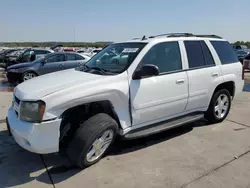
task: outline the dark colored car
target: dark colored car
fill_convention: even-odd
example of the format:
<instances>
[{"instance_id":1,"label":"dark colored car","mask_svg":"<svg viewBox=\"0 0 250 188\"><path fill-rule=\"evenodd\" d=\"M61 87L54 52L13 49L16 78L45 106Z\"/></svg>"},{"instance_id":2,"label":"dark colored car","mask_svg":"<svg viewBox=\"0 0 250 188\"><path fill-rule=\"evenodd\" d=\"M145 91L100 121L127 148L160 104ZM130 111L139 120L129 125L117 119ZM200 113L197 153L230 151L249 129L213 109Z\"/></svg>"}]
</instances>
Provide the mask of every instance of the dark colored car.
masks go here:
<instances>
[{"instance_id":1,"label":"dark colored car","mask_svg":"<svg viewBox=\"0 0 250 188\"><path fill-rule=\"evenodd\" d=\"M58 53L53 53L49 54L42 58L36 60L32 62L22 63L10 66L7 69L7 75L6 73L9 82L20 82L25 81L37 76L57 71L73 68L80 66L88 61L91 58L81 54L69 52L56 52Z\"/></svg>"},{"instance_id":2,"label":"dark colored car","mask_svg":"<svg viewBox=\"0 0 250 188\"><path fill-rule=\"evenodd\" d=\"M240 62L243 63L243 59L247 56L249 55L250 51L249 49L244 49L246 50L238 50L237 49L236 54Z\"/></svg>"},{"instance_id":3,"label":"dark colored car","mask_svg":"<svg viewBox=\"0 0 250 188\"><path fill-rule=\"evenodd\" d=\"M235 51L240 50L245 50L249 48L245 45L232 45L232 46Z\"/></svg>"},{"instance_id":4,"label":"dark colored car","mask_svg":"<svg viewBox=\"0 0 250 188\"><path fill-rule=\"evenodd\" d=\"M26 49L21 53L16 56L5 56L4 61L2 65L3 68L7 68L9 66L20 63L29 62L33 61L39 58L43 57L47 54L54 52L53 50L47 49L31 48L27 48L29 49Z\"/></svg>"},{"instance_id":5,"label":"dark colored car","mask_svg":"<svg viewBox=\"0 0 250 188\"><path fill-rule=\"evenodd\" d=\"M17 51L17 49L7 49L9 50L5 50L1 52L0 57L0 63L4 63L5 57L12 53L13 52Z\"/></svg>"}]
</instances>

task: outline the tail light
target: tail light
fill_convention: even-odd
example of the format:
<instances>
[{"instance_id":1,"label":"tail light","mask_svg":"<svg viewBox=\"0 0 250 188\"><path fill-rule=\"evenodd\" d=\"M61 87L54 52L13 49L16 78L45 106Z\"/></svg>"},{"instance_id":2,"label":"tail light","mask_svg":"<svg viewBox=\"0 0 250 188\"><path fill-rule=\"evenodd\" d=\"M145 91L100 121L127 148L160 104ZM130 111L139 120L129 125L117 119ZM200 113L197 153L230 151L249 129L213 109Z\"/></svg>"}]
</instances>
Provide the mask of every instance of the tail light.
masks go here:
<instances>
[{"instance_id":1,"label":"tail light","mask_svg":"<svg viewBox=\"0 0 250 188\"><path fill-rule=\"evenodd\" d=\"M242 68L242 80L244 80L244 76L245 70L244 72L246 64L245 60L243 60L243 61L242 65L243 63Z\"/></svg>"}]
</instances>

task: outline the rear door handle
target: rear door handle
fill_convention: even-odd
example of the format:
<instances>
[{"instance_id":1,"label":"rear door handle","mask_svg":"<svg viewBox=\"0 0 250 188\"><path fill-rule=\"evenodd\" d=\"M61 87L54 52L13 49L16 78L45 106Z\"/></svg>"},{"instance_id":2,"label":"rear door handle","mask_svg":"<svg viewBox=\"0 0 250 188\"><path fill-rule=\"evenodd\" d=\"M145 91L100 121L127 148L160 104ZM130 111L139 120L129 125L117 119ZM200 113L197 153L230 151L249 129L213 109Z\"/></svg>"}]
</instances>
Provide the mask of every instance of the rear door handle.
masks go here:
<instances>
[{"instance_id":1,"label":"rear door handle","mask_svg":"<svg viewBox=\"0 0 250 188\"><path fill-rule=\"evenodd\" d=\"M176 80L176 84L180 84L184 83L185 80L183 79L178 79L180 80Z\"/></svg>"},{"instance_id":2,"label":"rear door handle","mask_svg":"<svg viewBox=\"0 0 250 188\"><path fill-rule=\"evenodd\" d=\"M212 77L216 77L219 76L219 73L212 73Z\"/></svg>"}]
</instances>

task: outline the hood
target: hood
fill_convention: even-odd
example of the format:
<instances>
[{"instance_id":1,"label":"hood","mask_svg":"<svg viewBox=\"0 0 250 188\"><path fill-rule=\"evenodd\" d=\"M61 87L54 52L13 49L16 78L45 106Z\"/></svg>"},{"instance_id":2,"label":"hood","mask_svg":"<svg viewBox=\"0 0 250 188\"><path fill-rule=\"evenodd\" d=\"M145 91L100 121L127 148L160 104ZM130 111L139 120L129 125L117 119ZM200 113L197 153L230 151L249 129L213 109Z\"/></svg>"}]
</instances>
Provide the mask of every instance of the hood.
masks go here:
<instances>
[{"instance_id":1,"label":"hood","mask_svg":"<svg viewBox=\"0 0 250 188\"><path fill-rule=\"evenodd\" d=\"M66 89L79 84L92 83L97 82L100 80L104 80L104 78L107 78L111 76L105 76L87 73L86 72L78 71L74 69L70 69L68 70L60 71L40 76L24 82L20 84L16 87L14 92L17 97L21 100L38 100L48 95L63 89Z\"/></svg>"},{"instance_id":2,"label":"hood","mask_svg":"<svg viewBox=\"0 0 250 188\"><path fill-rule=\"evenodd\" d=\"M15 69L28 67L33 65L35 63L31 62L27 62L25 63L21 63L9 66L7 69L7 70L11 69Z\"/></svg>"}]
</instances>

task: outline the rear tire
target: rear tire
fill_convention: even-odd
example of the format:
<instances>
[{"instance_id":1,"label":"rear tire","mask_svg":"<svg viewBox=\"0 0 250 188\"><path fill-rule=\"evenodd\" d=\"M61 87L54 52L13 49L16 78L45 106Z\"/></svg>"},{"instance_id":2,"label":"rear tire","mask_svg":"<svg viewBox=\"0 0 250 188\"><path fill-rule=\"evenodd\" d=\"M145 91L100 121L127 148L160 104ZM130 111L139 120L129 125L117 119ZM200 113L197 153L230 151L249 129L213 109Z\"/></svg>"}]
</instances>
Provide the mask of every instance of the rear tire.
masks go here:
<instances>
[{"instance_id":1,"label":"rear tire","mask_svg":"<svg viewBox=\"0 0 250 188\"><path fill-rule=\"evenodd\" d=\"M114 141L118 130L118 125L116 121L108 115L103 113L100 113L93 116L87 120L85 122L81 123L68 147L66 152L69 159L73 164L79 166L77 167L83 168L87 167L98 162L107 151L110 147ZM105 141L106 138L106 143ZM92 153L95 152L97 153Z\"/></svg>"},{"instance_id":2,"label":"rear tire","mask_svg":"<svg viewBox=\"0 0 250 188\"><path fill-rule=\"evenodd\" d=\"M212 98L208 109L205 113L204 115L207 120L211 123L218 123L223 121L227 116L230 110L231 104L231 96L228 90L224 89L220 90L215 93L214 94Z\"/></svg>"}]
</instances>

